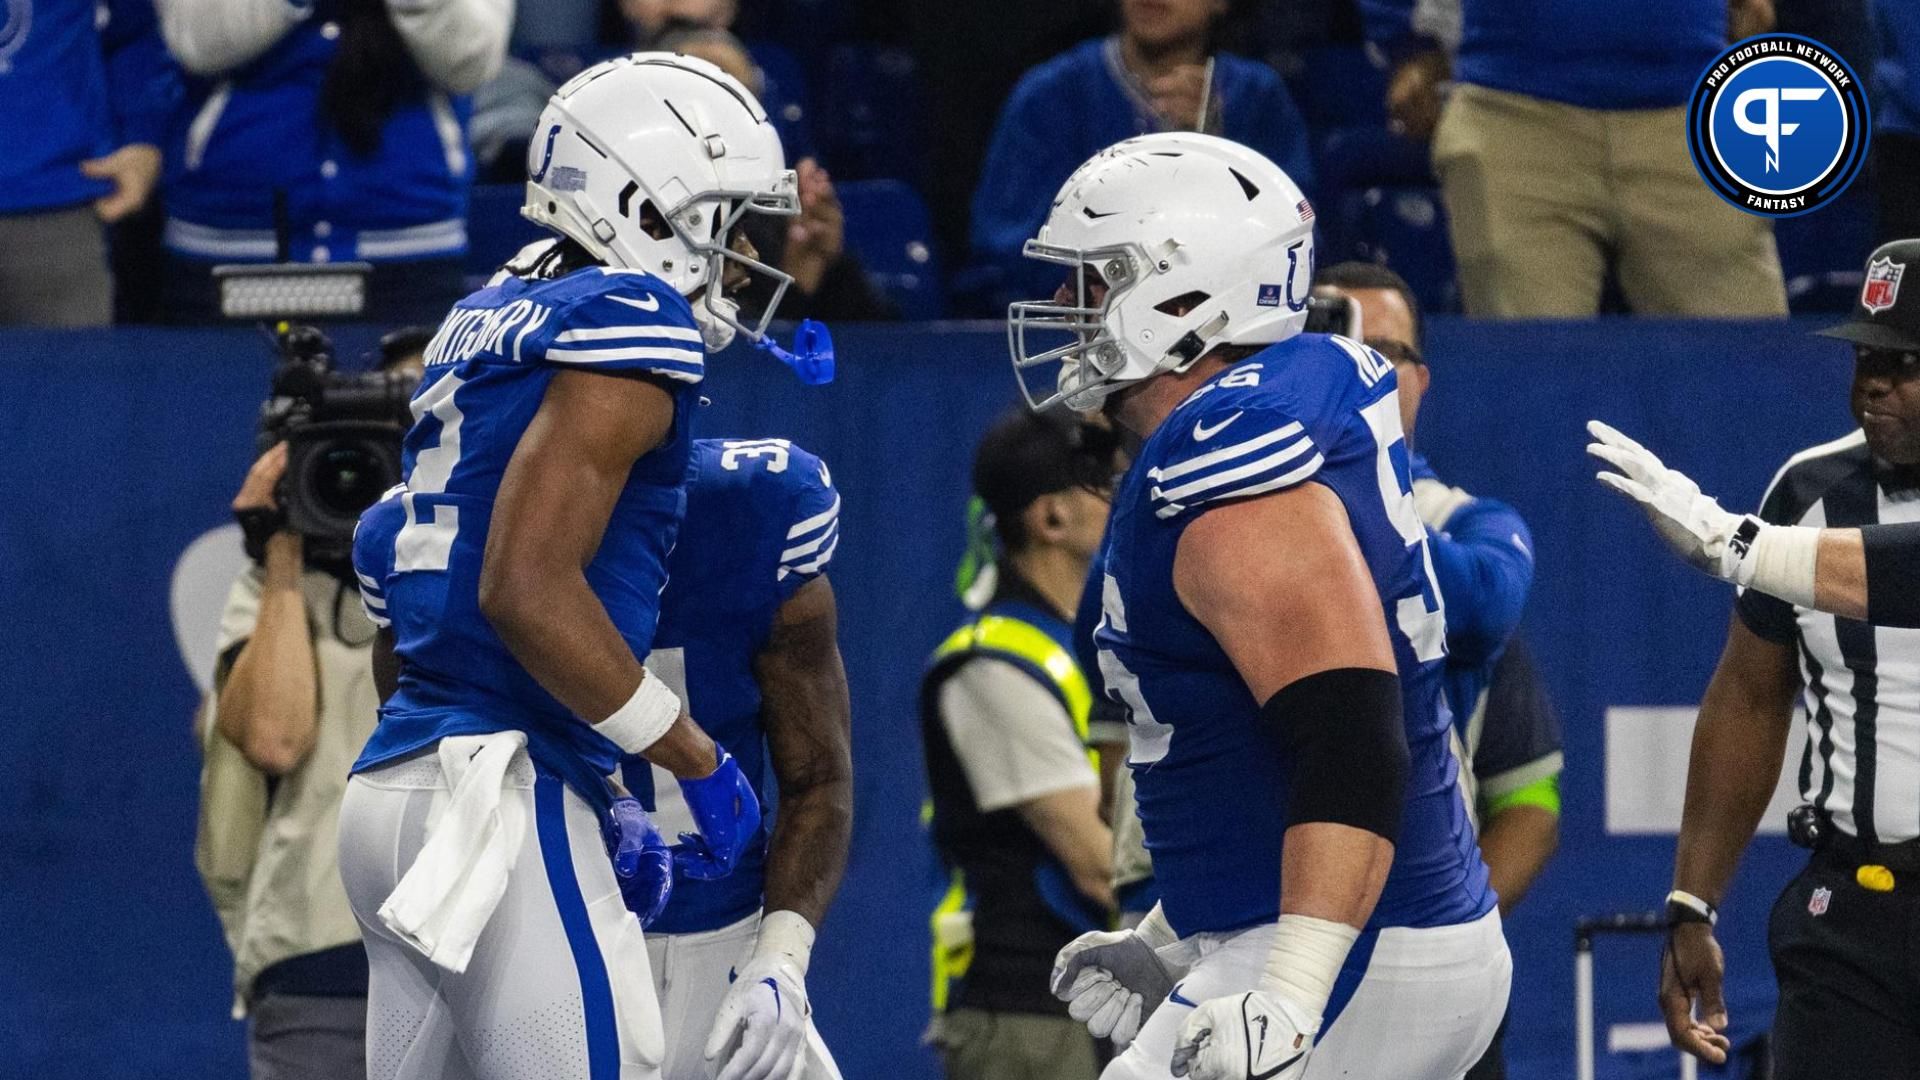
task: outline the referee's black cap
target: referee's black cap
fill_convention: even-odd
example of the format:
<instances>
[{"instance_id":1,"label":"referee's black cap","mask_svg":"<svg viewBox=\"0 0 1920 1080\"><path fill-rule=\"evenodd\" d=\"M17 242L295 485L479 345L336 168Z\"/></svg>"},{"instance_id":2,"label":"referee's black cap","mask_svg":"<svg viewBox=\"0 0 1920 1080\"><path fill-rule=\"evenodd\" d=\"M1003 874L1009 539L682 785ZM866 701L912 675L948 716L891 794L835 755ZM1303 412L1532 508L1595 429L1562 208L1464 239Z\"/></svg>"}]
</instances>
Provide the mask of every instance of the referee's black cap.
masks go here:
<instances>
[{"instance_id":1,"label":"referee's black cap","mask_svg":"<svg viewBox=\"0 0 1920 1080\"><path fill-rule=\"evenodd\" d=\"M1865 279L1851 318L1847 322L1815 332L1819 335L1849 341L1868 348L1897 351L1920 352L1920 238L1891 241L1875 250L1868 260Z\"/></svg>"}]
</instances>

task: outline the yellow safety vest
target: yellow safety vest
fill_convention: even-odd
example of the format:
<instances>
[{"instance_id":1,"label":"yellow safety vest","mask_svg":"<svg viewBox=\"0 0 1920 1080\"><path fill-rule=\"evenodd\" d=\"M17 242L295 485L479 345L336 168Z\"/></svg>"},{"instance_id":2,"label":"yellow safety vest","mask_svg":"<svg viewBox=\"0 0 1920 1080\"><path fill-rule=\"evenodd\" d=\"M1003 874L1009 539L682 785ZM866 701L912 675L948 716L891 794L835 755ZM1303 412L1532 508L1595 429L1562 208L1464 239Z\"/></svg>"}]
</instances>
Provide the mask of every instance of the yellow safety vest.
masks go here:
<instances>
[{"instance_id":1,"label":"yellow safety vest","mask_svg":"<svg viewBox=\"0 0 1920 1080\"><path fill-rule=\"evenodd\" d=\"M1065 704L1082 744L1088 741L1092 695L1090 685L1072 653L1044 631L1030 623L1008 616L987 614L957 629L935 650L929 666L936 666L966 652L1009 655L1046 674ZM935 1013L945 1011L951 984L966 974L974 957L971 912L962 874L957 869L951 876L949 888L934 911L930 921L932 944L932 1002ZM922 825L930 827L934 811L930 797L922 803ZM1099 752L1089 747L1087 752L1097 775L1100 765Z\"/></svg>"}]
</instances>

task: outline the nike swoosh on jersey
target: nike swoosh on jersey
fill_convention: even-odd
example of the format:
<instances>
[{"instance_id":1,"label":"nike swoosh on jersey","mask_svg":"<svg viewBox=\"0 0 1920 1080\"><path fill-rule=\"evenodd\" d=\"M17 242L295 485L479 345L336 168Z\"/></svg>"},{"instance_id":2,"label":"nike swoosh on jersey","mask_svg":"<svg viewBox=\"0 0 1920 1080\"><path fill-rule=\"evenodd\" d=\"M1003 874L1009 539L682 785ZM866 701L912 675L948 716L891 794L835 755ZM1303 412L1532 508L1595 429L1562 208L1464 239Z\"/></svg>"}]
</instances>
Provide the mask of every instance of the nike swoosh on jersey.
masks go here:
<instances>
[{"instance_id":1,"label":"nike swoosh on jersey","mask_svg":"<svg viewBox=\"0 0 1920 1080\"><path fill-rule=\"evenodd\" d=\"M645 311L653 312L660 310L660 302L657 297L649 295L639 298L632 298L617 296L610 296L607 298Z\"/></svg>"},{"instance_id":2,"label":"nike swoosh on jersey","mask_svg":"<svg viewBox=\"0 0 1920 1080\"><path fill-rule=\"evenodd\" d=\"M1178 984L1170 991L1168 1000L1172 1003L1188 1007L1197 1008L1197 1003L1186 998L1180 994L1180 989L1183 984Z\"/></svg>"},{"instance_id":3,"label":"nike swoosh on jersey","mask_svg":"<svg viewBox=\"0 0 1920 1080\"><path fill-rule=\"evenodd\" d=\"M1235 413L1209 428L1203 420L1196 422L1193 431L1193 437L1196 442L1203 442L1208 440L1239 418L1243 413L1237 410Z\"/></svg>"},{"instance_id":4,"label":"nike swoosh on jersey","mask_svg":"<svg viewBox=\"0 0 1920 1080\"><path fill-rule=\"evenodd\" d=\"M1271 1080L1306 1055L1304 1051L1284 1061L1273 1068L1250 1076L1250 1080Z\"/></svg>"}]
</instances>

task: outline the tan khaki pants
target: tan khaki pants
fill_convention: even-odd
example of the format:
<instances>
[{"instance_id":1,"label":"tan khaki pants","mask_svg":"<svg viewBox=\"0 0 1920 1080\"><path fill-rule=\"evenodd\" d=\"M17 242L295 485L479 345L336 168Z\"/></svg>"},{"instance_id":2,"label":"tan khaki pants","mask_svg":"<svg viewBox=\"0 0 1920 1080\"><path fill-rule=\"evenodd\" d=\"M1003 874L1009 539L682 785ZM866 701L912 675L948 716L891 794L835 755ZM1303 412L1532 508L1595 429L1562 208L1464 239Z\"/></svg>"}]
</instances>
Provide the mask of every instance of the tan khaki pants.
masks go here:
<instances>
[{"instance_id":1,"label":"tan khaki pants","mask_svg":"<svg viewBox=\"0 0 1920 1080\"><path fill-rule=\"evenodd\" d=\"M97 327L111 324L113 307L105 228L90 204L66 209L0 216L0 325L67 327Z\"/></svg>"},{"instance_id":2,"label":"tan khaki pants","mask_svg":"<svg viewBox=\"0 0 1920 1080\"><path fill-rule=\"evenodd\" d=\"M1769 221L1737 210L1714 195L1694 170L1685 143L1685 110L1593 110L1461 83L1444 110L1433 144L1434 163L1447 204L1465 309L1471 315L1503 317L1585 317L1597 313L1609 262L1615 266L1625 299L1636 313L1723 317L1785 315L1783 278Z\"/></svg>"},{"instance_id":3,"label":"tan khaki pants","mask_svg":"<svg viewBox=\"0 0 1920 1080\"><path fill-rule=\"evenodd\" d=\"M1100 1072L1094 1040L1081 1022L1062 1016L998 1012L961 1008L936 1016L929 1040L940 1049L946 1080L1093 1080Z\"/></svg>"}]
</instances>

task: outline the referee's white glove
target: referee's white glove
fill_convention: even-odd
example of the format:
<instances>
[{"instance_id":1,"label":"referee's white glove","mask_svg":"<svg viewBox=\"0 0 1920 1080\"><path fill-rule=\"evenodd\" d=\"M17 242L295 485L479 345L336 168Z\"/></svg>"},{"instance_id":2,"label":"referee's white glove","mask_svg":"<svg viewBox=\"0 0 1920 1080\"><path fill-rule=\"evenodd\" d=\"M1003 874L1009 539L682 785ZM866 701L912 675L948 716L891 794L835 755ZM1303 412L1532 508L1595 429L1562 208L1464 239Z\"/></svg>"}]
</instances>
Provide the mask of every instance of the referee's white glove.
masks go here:
<instances>
[{"instance_id":1,"label":"referee's white glove","mask_svg":"<svg viewBox=\"0 0 1920 1080\"><path fill-rule=\"evenodd\" d=\"M733 980L718 1010L703 1053L709 1075L717 1080L795 1080L803 1070L810 1009L804 981L814 935L813 927L801 916L791 911L774 911L764 918L753 954L733 971Z\"/></svg>"},{"instance_id":2,"label":"referee's white glove","mask_svg":"<svg viewBox=\"0 0 1920 1080\"><path fill-rule=\"evenodd\" d=\"M1049 987L1057 998L1068 1003L1070 1017L1083 1022L1094 1037L1109 1038L1122 1049L1136 1037L1142 1025L1173 989L1181 972L1158 955L1157 948L1175 940L1156 906L1139 928L1124 931L1084 933L1067 945L1057 955Z\"/></svg>"},{"instance_id":3,"label":"referee's white glove","mask_svg":"<svg viewBox=\"0 0 1920 1080\"><path fill-rule=\"evenodd\" d=\"M1590 454L1618 468L1621 473L1599 472L1597 480L1637 501L1667 545L1690 564L1718 578L1809 608L1815 606L1820 528L1771 525L1752 515L1737 516L1722 509L1715 500L1703 494L1693 480L1666 466L1649 450L1601 421L1592 420L1587 428L1596 440L1587 447Z\"/></svg>"},{"instance_id":4,"label":"referee's white glove","mask_svg":"<svg viewBox=\"0 0 1920 1080\"><path fill-rule=\"evenodd\" d=\"M1744 519L1722 509L1714 499L1703 494L1692 478L1665 466L1656 455L1619 431L1598 420L1588 421L1587 429L1595 440L1586 447L1589 454L1619 469L1618 473L1602 471L1595 475L1600 482L1636 501L1666 545L1691 565L1722 580L1739 581L1740 564L1749 546L1732 542Z\"/></svg>"}]
</instances>

